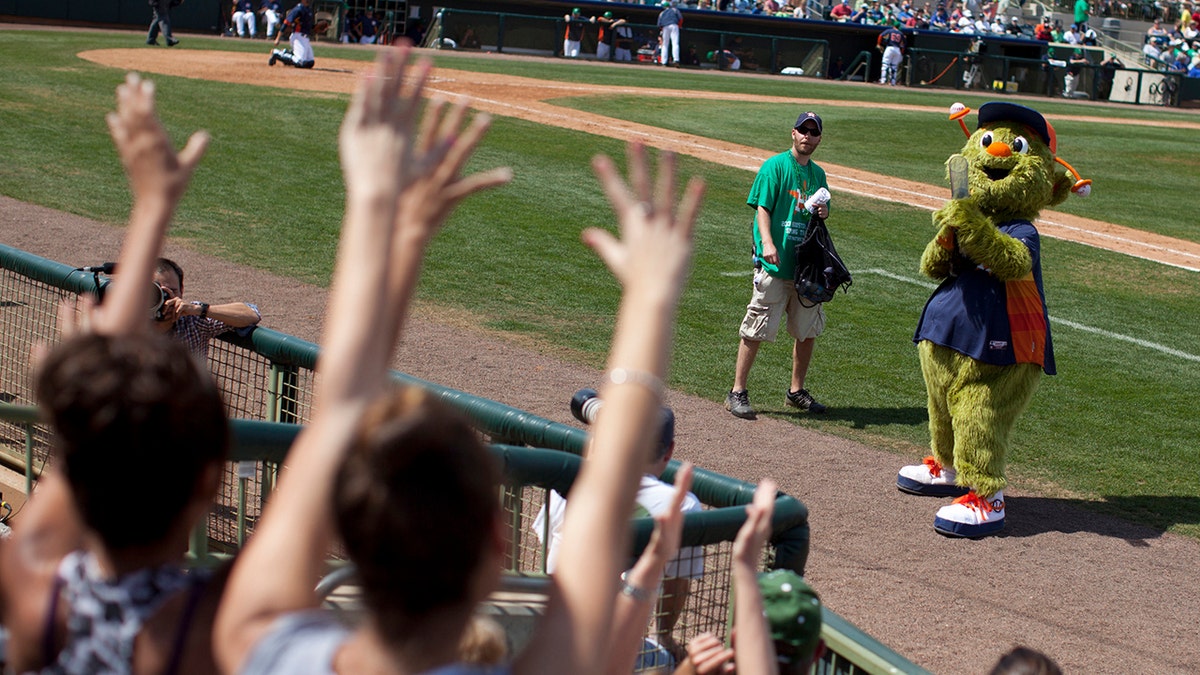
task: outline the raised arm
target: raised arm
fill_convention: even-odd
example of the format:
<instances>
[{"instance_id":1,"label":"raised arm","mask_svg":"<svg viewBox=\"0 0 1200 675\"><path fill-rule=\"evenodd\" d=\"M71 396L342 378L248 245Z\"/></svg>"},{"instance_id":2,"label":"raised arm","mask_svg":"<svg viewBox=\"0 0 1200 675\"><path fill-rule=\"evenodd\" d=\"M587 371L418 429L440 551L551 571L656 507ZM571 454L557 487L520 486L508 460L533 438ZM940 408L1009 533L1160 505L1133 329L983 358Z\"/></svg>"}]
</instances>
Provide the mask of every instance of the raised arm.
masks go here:
<instances>
[{"instance_id":1,"label":"raised arm","mask_svg":"<svg viewBox=\"0 0 1200 675\"><path fill-rule=\"evenodd\" d=\"M737 629L737 639L735 660L737 672L770 675L779 673L777 657L769 626L764 615L763 597L757 579L758 565L770 534L774 503L777 491L776 483L765 479L758 485L751 504L747 505L747 520L739 530L734 543L732 561L732 579L735 593L734 622Z\"/></svg>"},{"instance_id":2,"label":"raised arm","mask_svg":"<svg viewBox=\"0 0 1200 675\"><path fill-rule=\"evenodd\" d=\"M208 143L208 133L200 131L193 134L182 151L176 153L156 114L154 84L131 72L117 89L117 109L106 117L110 132L128 176L133 197L133 207L118 263L120 279L107 294L104 305L93 311L90 328L97 333L119 335L149 330L151 319L146 310L146 295L170 220Z\"/></svg>"},{"instance_id":3,"label":"raised arm","mask_svg":"<svg viewBox=\"0 0 1200 675\"><path fill-rule=\"evenodd\" d=\"M644 148L632 144L629 153L629 186L619 177L610 158L600 156L592 163L618 218L620 239L603 230L588 229L582 239L595 250L624 288L608 363L608 380L600 392L606 406L595 423L589 454L568 500L554 591L537 634L515 664L518 673L568 672L585 674L601 672L606 665L614 599L629 537L628 520L642 467L654 440L677 303L687 275L692 249L692 233L704 186L697 178L690 182L677 210L673 205L675 186L675 160L669 152L662 155L656 186L652 190Z\"/></svg>"},{"instance_id":4,"label":"raised arm","mask_svg":"<svg viewBox=\"0 0 1200 675\"><path fill-rule=\"evenodd\" d=\"M422 93L430 66L425 59L408 68L408 47L382 51L372 72L361 80L340 130L339 144L347 187L347 203L318 370L316 402L312 421L289 452L288 470L252 538L236 564L222 602L214 632L216 656L224 672L235 672L277 617L318 605L312 587L322 572L333 529L329 505L337 466L353 438L360 414L367 404L384 390L398 329L412 294L426 246L457 201L471 193L509 180L509 171L502 170L462 178L459 171L487 128L487 118L477 118L464 132L465 104L428 106L418 135Z\"/></svg>"},{"instance_id":5,"label":"raised arm","mask_svg":"<svg viewBox=\"0 0 1200 675\"><path fill-rule=\"evenodd\" d=\"M691 464L684 462L675 474L675 490L668 508L655 519L655 528L650 540L637 562L626 574L616 601L607 671L608 675L627 675L632 672L642 645L642 636L646 629L666 566L679 552L684 517L681 507L691 487L693 469Z\"/></svg>"}]
</instances>

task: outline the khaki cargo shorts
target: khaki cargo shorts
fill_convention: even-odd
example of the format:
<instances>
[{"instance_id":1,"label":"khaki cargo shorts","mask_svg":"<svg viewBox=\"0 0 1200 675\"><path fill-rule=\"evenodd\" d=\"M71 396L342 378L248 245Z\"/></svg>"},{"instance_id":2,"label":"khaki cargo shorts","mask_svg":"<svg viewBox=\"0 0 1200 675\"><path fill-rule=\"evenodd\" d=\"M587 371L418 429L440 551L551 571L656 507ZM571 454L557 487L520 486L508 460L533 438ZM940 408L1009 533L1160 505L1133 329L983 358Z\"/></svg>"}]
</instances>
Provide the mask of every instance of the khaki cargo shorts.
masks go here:
<instances>
[{"instance_id":1,"label":"khaki cargo shorts","mask_svg":"<svg viewBox=\"0 0 1200 675\"><path fill-rule=\"evenodd\" d=\"M822 333L825 325L825 317L822 304L809 307L801 303L791 280L774 277L761 269L755 271L752 297L738 334L748 341L775 341L782 315L786 312L788 317L787 326L788 333L797 340L801 341L817 337Z\"/></svg>"}]
</instances>

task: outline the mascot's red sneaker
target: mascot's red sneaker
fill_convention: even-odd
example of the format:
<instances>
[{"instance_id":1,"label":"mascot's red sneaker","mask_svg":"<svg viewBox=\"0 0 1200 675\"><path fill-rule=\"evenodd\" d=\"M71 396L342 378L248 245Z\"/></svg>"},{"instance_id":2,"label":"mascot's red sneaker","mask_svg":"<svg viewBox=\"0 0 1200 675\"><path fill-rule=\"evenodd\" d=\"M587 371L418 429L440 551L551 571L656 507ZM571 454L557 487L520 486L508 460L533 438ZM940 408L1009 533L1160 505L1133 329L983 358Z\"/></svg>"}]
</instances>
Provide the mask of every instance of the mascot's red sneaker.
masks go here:
<instances>
[{"instance_id":1,"label":"mascot's red sneaker","mask_svg":"<svg viewBox=\"0 0 1200 675\"><path fill-rule=\"evenodd\" d=\"M939 509L935 517L934 528L938 533L948 536L967 538L977 538L997 533L1004 527L1005 507L1003 492L998 492L986 500L980 497L972 490L952 503Z\"/></svg>"},{"instance_id":2,"label":"mascot's red sneaker","mask_svg":"<svg viewBox=\"0 0 1200 675\"><path fill-rule=\"evenodd\" d=\"M955 484L956 474L955 469L943 467L933 456L924 457L923 464L906 466L899 471L897 481L897 488L904 492L924 496L958 496L967 494L969 489Z\"/></svg>"}]
</instances>

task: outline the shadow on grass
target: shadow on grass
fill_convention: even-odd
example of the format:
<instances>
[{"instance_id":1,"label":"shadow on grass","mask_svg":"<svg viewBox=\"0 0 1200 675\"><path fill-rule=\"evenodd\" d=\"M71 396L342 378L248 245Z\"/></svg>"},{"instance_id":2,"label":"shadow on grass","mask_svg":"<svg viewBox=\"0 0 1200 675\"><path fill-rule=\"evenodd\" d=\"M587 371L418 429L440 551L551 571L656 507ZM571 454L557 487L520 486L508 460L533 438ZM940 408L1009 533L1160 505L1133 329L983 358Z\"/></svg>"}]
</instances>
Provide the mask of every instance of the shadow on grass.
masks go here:
<instances>
[{"instance_id":1,"label":"shadow on grass","mask_svg":"<svg viewBox=\"0 0 1200 675\"><path fill-rule=\"evenodd\" d=\"M1100 501L1035 497L1006 497L1006 526L999 537L1026 537L1049 532L1075 533L1086 532L1122 539L1134 547L1147 546L1147 540L1160 538L1166 530L1175 525L1200 525L1200 497L1162 496L1109 496Z\"/></svg>"},{"instance_id":2,"label":"shadow on grass","mask_svg":"<svg viewBox=\"0 0 1200 675\"><path fill-rule=\"evenodd\" d=\"M784 408L778 411L762 411L766 414L782 419L791 419L810 416L815 420L826 420L834 422L845 422L850 428L859 429L892 425L903 425L910 426L927 424L928 414L925 407L879 407L881 408L831 406L824 414L815 415L790 408Z\"/></svg>"}]
</instances>

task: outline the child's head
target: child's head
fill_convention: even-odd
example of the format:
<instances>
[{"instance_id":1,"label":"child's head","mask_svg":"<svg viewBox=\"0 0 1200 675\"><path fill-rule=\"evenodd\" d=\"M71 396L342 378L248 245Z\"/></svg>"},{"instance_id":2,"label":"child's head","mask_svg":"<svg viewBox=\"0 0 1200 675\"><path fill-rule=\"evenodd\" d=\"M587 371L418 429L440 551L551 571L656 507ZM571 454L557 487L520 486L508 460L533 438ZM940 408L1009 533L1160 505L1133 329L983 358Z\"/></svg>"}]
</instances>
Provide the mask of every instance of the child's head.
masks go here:
<instances>
[{"instance_id":1,"label":"child's head","mask_svg":"<svg viewBox=\"0 0 1200 675\"><path fill-rule=\"evenodd\" d=\"M820 658L823 645L821 638L822 620L822 611L818 594L794 571L780 569L764 573L759 575L759 588L763 598L763 604L782 673L806 673L813 662Z\"/></svg>"}]
</instances>

